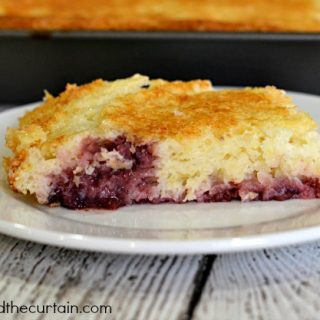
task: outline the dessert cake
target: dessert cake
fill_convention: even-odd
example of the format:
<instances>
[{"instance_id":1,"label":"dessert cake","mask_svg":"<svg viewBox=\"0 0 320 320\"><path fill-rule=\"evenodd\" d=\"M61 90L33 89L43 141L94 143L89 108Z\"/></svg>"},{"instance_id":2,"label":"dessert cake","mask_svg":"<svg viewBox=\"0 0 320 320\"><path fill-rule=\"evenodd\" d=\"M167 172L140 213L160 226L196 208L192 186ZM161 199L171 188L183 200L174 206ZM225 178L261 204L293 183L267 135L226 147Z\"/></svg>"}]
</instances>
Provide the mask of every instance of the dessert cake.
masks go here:
<instances>
[{"instance_id":1,"label":"dessert cake","mask_svg":"<svg viewBox=\"0 0 320 320\"><path fill-rule=\"evenodd\" d=\"M319 0L284 0L280 1L272 0L228 0L224 1L218 0L179 0L173 1L167 0L163 1L153 0L94 0L83 0L73 1L51 0L47 1L33 0L0 0L0 29L63 30L185 30L208 31L256 31L287 32L320 32L320 9Z\"/></svg>"},{"instance_id":2,"label":"dessert cake","mask_svg":"<svg viewBox=\"0 0 320 320\"><path fill-rule=\"evenodd\" d=\"M226 90L215 90L208 80L179 81L151 80L147 76L135 75L129 78L110 82L99 80L80 86L68 84L65 91L55 98L46 92L43 104L21 117L18 128L9 128L7 134L7 145L12 151L12 156L4 160L11 189L24 194L33 194L40 204L59 205L70 208L111 208L138 203L158 203L167 202L180 203L191 201L199 202L306 199L320 198L320 138L315 121L308 115L298 109L284 92L273 87Z\"/></svg>"}]
</instances>

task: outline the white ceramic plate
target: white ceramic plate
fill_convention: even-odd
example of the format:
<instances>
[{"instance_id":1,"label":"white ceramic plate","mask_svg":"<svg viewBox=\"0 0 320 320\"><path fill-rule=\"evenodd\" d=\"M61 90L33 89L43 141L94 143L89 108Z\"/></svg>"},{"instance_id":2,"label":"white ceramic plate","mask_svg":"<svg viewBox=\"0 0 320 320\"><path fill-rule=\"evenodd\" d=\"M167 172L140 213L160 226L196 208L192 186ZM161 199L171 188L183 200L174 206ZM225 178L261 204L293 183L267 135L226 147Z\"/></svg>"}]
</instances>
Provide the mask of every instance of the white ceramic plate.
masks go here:
<instances>
[{"instance_id":1,"label":"white ceramic plate","mask_svg":"<svg viewBox=\"0 0 320 320\"><path fill-rule=\"evenodd\" d=\"M242 203L238 202L202 204L192 203L186 204L138 205L121 208L115 211L93 210L88 212L84 211L73 211L61 208L50 208L36 204L33 200L11 192L6 184L3 171L1 171L0 196L0 232L9 235L20 238L48 244L80 249L124 253L171 254L186 254L231 252L264 248L293 244L320 239L320 200L293 200L282 202L262 202ZM17 125L17 120L25 111L34 107L34 105L23 107L0 113L0 158L9 152L4 146L4 138L6 127ZM290 93L298 105L313 116L320 124L320 97L297 93Z\"/></svg>"}]
</instances>

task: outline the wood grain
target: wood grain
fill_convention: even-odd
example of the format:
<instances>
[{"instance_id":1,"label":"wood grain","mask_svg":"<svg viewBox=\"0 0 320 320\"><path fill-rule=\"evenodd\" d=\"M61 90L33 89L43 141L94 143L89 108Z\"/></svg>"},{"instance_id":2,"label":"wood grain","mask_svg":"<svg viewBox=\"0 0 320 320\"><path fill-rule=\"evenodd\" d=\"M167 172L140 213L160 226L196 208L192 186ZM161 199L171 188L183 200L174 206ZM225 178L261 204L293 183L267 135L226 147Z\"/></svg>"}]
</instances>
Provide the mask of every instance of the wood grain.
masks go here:
<instances>
[{"instance_id":1,"label":"wood grain","mask_svg":"<svg viewBox=\"0 0 320 320\"><path fill-rule=\"evenodd\" d=\"M189 302L195 284L194 280L202 260L201 256L178 257L158 256L135 256L92 253L62 249L18 240L0 235L0 300L13 300L16 305L67 303L78 305L111 305L113 314L109 316L96 314L86 315L73 315L68 317L64 314L46 315L17 315L6 315L6 319L105 319L152 319L161 320L186 318Z\"/></svg>"},{"instance_id":2,"label":"wood grain","mask_svg":"<svg viewBox=\"0 0 320 320\"><path fill-rule=\"evenodd\" d=\"M200 320L205 319L231 320L235 319L244 320L281 320L285 319L292 320L315 320L320 319L320 242L277 249L218 256L212 269L198 305L194 313L194 319Z\"/></svg>"},{"instance_id":3,"label":"wood grain","mask_svg":"<svg viewBox=\"0 0 320 320\"><path fill-rule=\"evenodd\" d=\"M191 256L187 257L167 256L137 256L106 254L75 251L47 246L0 236L0 300L13 301L17 305L68 303L78 305L112 305L112 314L68 315L61 314L37 315L7 315L1 319L25 319L29 320L52 319L157 319L200 320L204 319L233 320L283 320L318 320L320 312L320 243L315 243L278 249L215 256Z\"/></svg>"}]
</instances>

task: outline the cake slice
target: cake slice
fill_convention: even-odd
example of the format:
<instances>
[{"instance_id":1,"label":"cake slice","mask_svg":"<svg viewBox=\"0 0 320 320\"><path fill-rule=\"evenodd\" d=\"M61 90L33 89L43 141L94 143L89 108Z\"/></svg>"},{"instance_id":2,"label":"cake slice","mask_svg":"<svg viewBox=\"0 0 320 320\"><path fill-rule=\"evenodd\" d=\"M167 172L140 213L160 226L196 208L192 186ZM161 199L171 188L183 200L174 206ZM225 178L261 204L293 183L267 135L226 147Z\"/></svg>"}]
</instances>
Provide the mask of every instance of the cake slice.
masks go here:
<instances>
[{"instance_id":1,"label":"cake slice","mask_svg":"<svg viewBox=\"0 0 320 320\"><path fill-rule=\"evenodd\" d=\"M226 1L218 0L176 0L172 1L146 0L134 0L95 1L89 0L73 1L51 0L0 0L0 29L37 30L47 31L66 30L104 30L131 31L135 30L148 31L162 30L169 31L225 31L229 32L240 31L250 32L254 31L275 32L320 32L320 9L319 0L254 0L230 0Z\"/></svg>"},{"instance_id":2,"label":"cake slice","mask_svg":"<svg viewBox=\"0 0 320 320\"><path fill-rule=\"evenodd\" d=\"M17 192L35 195L40 204L60 205L69 208L115 208L136 203L156 203L169 202L180 203L191 201L199 202L306 199L320 198L320 139L315 121L306 113L299 111L285 92L271 86L263 88L248 88L236 90L214 90L208 80L179 81L149 80L147 76L135 75L129 78L111 82L100 80L81 86L67 85L66 90L57 97L46 94L43 104L22 116L19 127L8 129L7 144L12 151L12 156L4 160L10 186Z\"/></svg>"}]
</instances>

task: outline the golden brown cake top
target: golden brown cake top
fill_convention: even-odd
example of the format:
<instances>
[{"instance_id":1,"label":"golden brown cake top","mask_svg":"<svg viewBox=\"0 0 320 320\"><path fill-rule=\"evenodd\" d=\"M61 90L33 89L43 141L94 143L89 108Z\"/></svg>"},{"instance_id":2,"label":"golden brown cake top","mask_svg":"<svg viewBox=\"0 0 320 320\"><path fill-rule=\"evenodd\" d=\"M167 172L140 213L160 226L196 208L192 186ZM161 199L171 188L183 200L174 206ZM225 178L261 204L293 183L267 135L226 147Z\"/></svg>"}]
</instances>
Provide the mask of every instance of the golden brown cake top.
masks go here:
<instances>
[{"instance_id":1,"label":"golden brown cake top","mask_svg":"<svg viewBox=\"0 0 320 320\"><path fill-rule=\"evenodd\" d=\"M284 92L273 87L232 90L213 90L210 82L206 80L194 80L189 82L156 80L150 81L148 77L137 75L130 78L109 82L98 80L82 86L68 85L66 91L55 98L47 94L45 103L22 117L19 128L10 130L7 137L9 147L15 152L20 152L34 146L40 147L47 158L54 154L55 149L79 134L105 136L124 134L130 138L139 141L158 141L166 139L182 140L189 139L195 139L204 134L221 139L225 137L239 135L245 132L257 133L277 129L289 129L297 136L316 128L316 124L307 114L298 111L289 98Z\"/></svg>"},{"instance_id":2,"label":"golden brown cake top","mask_svg":"<svg viewBox=\"0 0 320 320\"><path fill-rule=\"evenodd\" d=\"M205 0L201 1L193 0L160 1L156 0L98 0L80 0L76 1L54 0L43 1L39 0L0 0L0 29L70 30L187 30L210 31L214 30L223 31L263 31L320 32L320 9L319 0L258 0L254 1L246 0Z\"/></svg>"},{"instance_id":3,"label":"golden brown cake top","mask_svg":"<svg viewBox=\"0 0 320 320\"><path fill-rule=\"evenodd\" d=\"M182 139L199 136L203 132L207 130L212 133L215 137L220 138L227 136L240 134L246 131L254 132L274 128L291 128L298 131L313 128L315 125L312 119L304 113L298 112L291 100L284 92L273 87L232 90L192 92L182 92L174 95L168 88L171 84L164 85L124 96L111 102L101 113L103 127L104 122L110 124L112 128L126 132L133 136L156 140L165 138Z\"/></svg>"}]
</instances>

